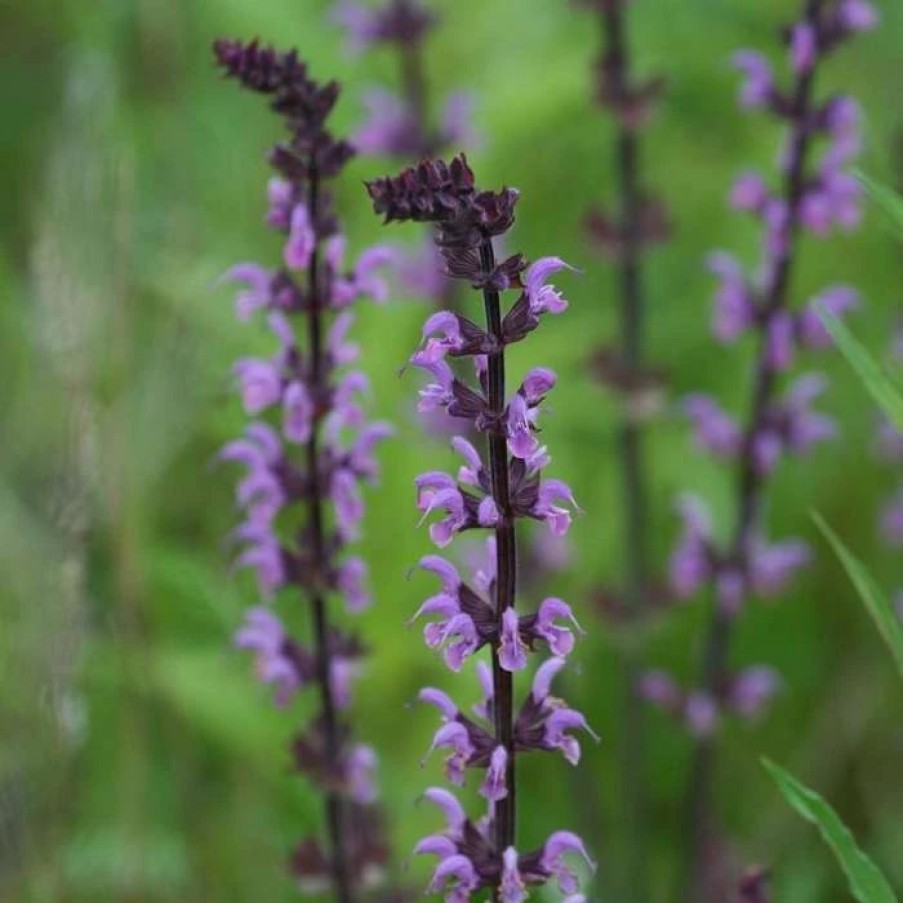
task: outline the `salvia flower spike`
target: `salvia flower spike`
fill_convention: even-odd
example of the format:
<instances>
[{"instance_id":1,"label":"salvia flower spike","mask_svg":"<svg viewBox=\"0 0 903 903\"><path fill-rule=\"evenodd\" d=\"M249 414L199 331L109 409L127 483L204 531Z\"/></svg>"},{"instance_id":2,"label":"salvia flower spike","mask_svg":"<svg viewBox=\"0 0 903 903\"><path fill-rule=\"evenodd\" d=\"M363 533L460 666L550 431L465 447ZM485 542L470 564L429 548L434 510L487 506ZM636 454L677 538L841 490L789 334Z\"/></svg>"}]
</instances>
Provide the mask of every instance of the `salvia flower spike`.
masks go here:
<instances>
[{"instance_id":1,"label":"salvia flower spike","mask_svg":"<svg viewBox=\"0 0 903 903\"><path fill-rule=\"evenodd\" d=\"M361 667L362 644L335 622L332 599L343 597L346 610L354 613L369 604L365 562L345 550L357 538L364 509L360 484L376 479L375 446L392 432L388 424L367 422L364 407L368 383L362 372L351 369L359 348L347 337L355 316L350 309L358 299L384 300L387 290L377 271L388 257L383 247L368 248L350 268L344 259L344 240L328 186L353 154L350 144L331 135L325 125L339 94L338 85L313 81L295 51L284 53L252 43L222 40L213 45L218 65L246 88L264 94L287 128L287 138L272 149L269 159L276 172L268 187L268 224L283 236L283 258L273 269L243 262L226 275L241 286L235 309L240 320L262 319L273 334L277 350L272 358L245 358L235 365L236 384L249 422L244 436L225 445L220 457L240 464L246 472L236 491L245 520L232 534L240 549L236 563L254 570L264 602L301 597L312 621L307 645L292 636L270 603L253 608L235 638L236 645L254 653L258 679L273 686L276 705L287 706L299 692L309 687L319 695L320 711L292 743L295 766L321 788L325 801L328 843L311 836L297 845L290 867L301 889L317 893L329 887L338 903L350 903L384 864L386 849L374 800L376 758L373 750L352 740L346 714L353 682Z\"/></svg>"},{"instance_id":2,"label":"salvia flower spike","mask_svg":"<svg viewBox=\"0 0 903 903\"><path fill-rule=\"evenodd\" d=\"M590 9L601 27L603 48L595 67L595 98L609 115L614 128L613 151L616 200L607 210L595 204L584 219L591 246L612 263L618 304L618 339L593 352L592 371L619 401L618 462L621 487L621 546L624 564L619 586L603 588L603 597L617 600L617 613L626 621L637 624L659 599L649 555L649 478L645 449L648 423L662 410L663 382L661 371L647 363L645 257L653 245L667 239L670 229L663 201L650 193L644 183L644 132L664 80L659 77L641 79L636 73L629 34L630 16L628 0L574 0L575 4ZM630 855L621 884L628 900L644 900L647 877L646 831L645 704L635 686L642 672L642 647L632 644L620 655L623 675L621 781L623 827Z\"/></svg>"},{"instance_id":3,"label":"salvia flower spike","mask_svg":"<svg viewBox=\"0 0 903 903\"><path fill-rule=\"evenodd\" d=\"M543 474L551 460L537 433L543 400L557 382L554 372L541 366L530 370L512 393L506 384L505 349L532 333L546 316L564 311L568 303L549 280L569 266L556 256L529 263L518 253L498 262L493 242L512 226L518 195L515 190L481 191L463 154L449 161L427 160L395 177L376 179L367 185L375 210L388 221L430 222L448 273L482 292L485 317L483 325L459 312L442 311L431 316L424 327L422 344L410 361L428 375L418 406L425 413L441 406L483 438L482 450L461 436L451 441L462 462L457 474L429 470L416 479L416 502L436 547L445 548L463 531L484 530L491 564L477 567L469 579L442 555L426 555L419 565L439 582L437 590L413 616L423 623L424 641L457 673L485 648L476 666L483 697L471 718L445 692L424 688L419 698L437 710L440 722L431 747L446 753L445 772L451 784L464 785L468 769L480 772L479 791L489 806L485 817L470 819L453 793L437 787L426 791L425 797L442 811L446 827L418 843L416 851L439 859L427 890L459 903L486 888L494 901L521 903L530 888L555 879L563 895L576 894L575 858L592 864L581 840L572 833L556 830L539 850L521 852L516 839L516 758L532 751L556 752L573 764L580 758L579 731L593 735L583 716L550 693L555 675L564 668L580 628L568 604L555 597L546 598L533 613L516 609L517 523L527 517L544 523L556 535L567 533L576 504L567 484ZM527 668L530 653L543 648L553 653L536 671L529 690L515 711L514 674ZM513 290L516 298L504 312L500 297Z\"/></svg>"},{"instance_id":4,"label":"salvia flower spike","mask_svg":"<svg viewBox=\"0 0 903 903\"><path fill-rule=\"evenodd\" d=\"M786 457L802 455L835 434L834 423L814 407L827 386L823 376L813 373L789 376L800 353L830 344L815 314L815 301L840 315L857 304L857 291L847 286L830 286L800 309L791 307L791 283L803 235L821 237L858 227L860 187L848 168L860 149L858 104L842 94L820 99L815 90L816 75L831 52L859 32L875 26L876 15L866 0L806 0L801 18L784 33L792 85L782 90L767 59L753 50L739 51L732 61L743 77L738 98L742 108L767 111L786 127L786 141L779 157L777 179L769 180L755 171L741 174L731 190L729 204L735 210L753 215L762 226L762 259L756 271L749 274L731 254L713 253L708 264L717 281L713 329L717 341L731 343L751 332L758 342L749 411L741 421L705 395L694 395L684 402L699 447L731 462L736 471L736 508L729 542L723 548L715 540L707 508L701 500L685 496L678 505L684 531L671 559L671 588L680 597L690 598L706 586L714 590L714 603L697 687L684 692L666 674L652 673L643 684L647 697L682 720L697 741L687 786L687 899L699 899L703 856L710 838L714 737L726 710L747 717L757 717L781 682L771 669L756 667L733 673L728 666L732 629L748 598L779 595L811 555L798 539L773 543L766 538L763 510L772 473Z\"/></svg>"},{"instance_id":5,"label":"salvia flower spike","mask_svg":"<svg viewBox=\"0 0 903 903\"><path fill-rule=\"evenodd\" d=\"M433 88L427 75L428 40L440 23L439 17L417 0L383 0L378 6L368 6L353 0L337 0L332 9L332 17L345 31L348 51L356 55L367 49L377 50L383 48L397 57L400 84L398 90L385 86L369 86L363 96L368 117L352 139L356 149L366 155L397 157L403 163L410 163L442 153L446 148L475 145L478 138L472 122L474 99L470 92L457 90L442 94ZM425 242L409 250L397 249L394 273L400 285L415 298L432 300L439 307L455 307L455 284L443 271L432 241L425 237Z\"/></svg>"}]
</instances>

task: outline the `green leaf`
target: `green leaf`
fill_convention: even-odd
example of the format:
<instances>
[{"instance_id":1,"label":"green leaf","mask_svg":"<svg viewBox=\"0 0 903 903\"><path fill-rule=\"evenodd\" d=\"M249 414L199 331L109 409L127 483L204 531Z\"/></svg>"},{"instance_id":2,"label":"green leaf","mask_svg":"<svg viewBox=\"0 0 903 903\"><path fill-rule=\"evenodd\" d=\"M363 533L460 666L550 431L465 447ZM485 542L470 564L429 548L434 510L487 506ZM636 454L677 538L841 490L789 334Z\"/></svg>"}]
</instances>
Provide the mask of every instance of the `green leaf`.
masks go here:
<instances>
[{"instance_id":1,"label":"green leaf","mask_svg":"<svg viewBox=\"0 0 903 903\"><path fill-rule=\"evenodd\" d=\"M861 903L897 903L897 898L883 874L872 861L858 846L853 836L835 812L818 794L801 784L787 772L768 759L763 759L763 764L771 775L785 799L803 818L817 826L824 840L832 850L847 877L852 894Z\"/></svg>"},{"instance_id":2,"label":"green leaf","mask_svg":"<svg viewBox=\"0 0 903 903\"><path fill-rule=\"evenodd\" d=\"M856 171L856 175L872 199L888 218L900 236L903 237L903 198L892 188L871 178L860 171Z\"/></svg>"},{"instance_id":3,"label":"green leaf","mask_svg":"<svg viewBox=\"0 0 903 903\"><path fill-rule=\"evenodd\" d=\"M827 312L822 306L818 305L819 317L839 349L865 386L897 431L903 434L903 395L900 388L893 382L887 372L852 334L841 321Z\"/></svg>"},{"instance_id":4,"label":"green leaf","mask_svg":"<svg viewBox=\"0 0 903 903\"><path fill-rule=\"evenodd\" d=\"M862 564L848 549L818 513L813 511L813 518L821 531L831 545L882 636L890 648L902 676L903 674L903 625L889 600Z\"/></svg>"}]
</instances>

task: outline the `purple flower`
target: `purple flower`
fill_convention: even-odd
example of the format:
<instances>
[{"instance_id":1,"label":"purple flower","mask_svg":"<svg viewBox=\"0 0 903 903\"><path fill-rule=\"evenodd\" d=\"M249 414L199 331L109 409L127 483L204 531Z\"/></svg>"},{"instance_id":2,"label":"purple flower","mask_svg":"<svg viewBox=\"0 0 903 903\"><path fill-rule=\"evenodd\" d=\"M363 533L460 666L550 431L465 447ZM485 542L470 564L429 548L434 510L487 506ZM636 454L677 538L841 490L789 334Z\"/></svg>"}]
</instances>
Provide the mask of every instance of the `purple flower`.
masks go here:
<instances>
[{"instance_id":1,"label":"purple flower","mask_svg":"<svg viewBox=\"0 0 903 903\"><path fill-rule=\"evenodd\" d=\"M267 529L260 529L259 535L251 541L235 560L238 567L249 567L255 570L261 595L268 599L286 583L286 574L284 553L278 541Z\"/></svg>"},{"instance_id":2,"label":"purple flower","mask_svg":"<svg viewBox=\"0 0 903 903\"><path fill-rule=\"evenodd\" d=\"M445 511L445 516L441 521L433 523L429 529L430 537L438 547L443 548L450 544L454 534L468 523L468 517L465 511L464 498L456 483L449 475L439 472L429 472L418 477L415 482L418 491L417 506L424 516L421 522L435 510Z\"/></svg>"},{"instance_id":3,"label":"purple flower","mask_svg":"<svg viewBox=\"0 0 903 903\"><path fill-rule=\"evenodd\" d=\"M329 492L335 510L337 530L345 542L352 540L357 537L359 524L364 514L364 506L358 483L353 473L345 469L339 469L332 475Z\"/></svg>"},{"instance_id":4,"label":"purple flower","mask_svg":"<svg viewBox=\"0 0 903 903\"><path fill-rule=\"evenodd\" d=\"M491 756L486 778L480 789L480 795L492 802L496 802L507 797L508 793L505 781L508 756L504 746L496 746Z\"/></svg>"},{"instance_id":5,"label":"purple flower","mask_svg":"<svg viewBox=\"0 0 903 903\"><path fill-rule=\"evenodd\" d=\"M300 203L295 206L291 216L289 235L284 250L284 263L291 269L302 270L307 269L311 261L311 257L316 244L316 238L311 225L306 203Z\"/></svg>"},{"instance_id":6,"label":"purple flower","mask_svg":"<svg viewBox=\"0 0 903 903\"><path fill-rule=\"evenodd\" d=\"M555 622L559 620L570 621L579 632L583 633L582 629L574 616L570 607L561 599L554 597L549 597L541 601L532 630L537 635L545 639L549 646L550 651L556 656L568 656L573 649L575 643L573 632L568 628L558 626Z\"/></svg>"},{"instance_id":7,"label":"purple flower","mask_svg":"<svg viewBox=\"0 0 903 903\"><path fill-rule=\"evenodd\" d=\"M269 207L266 219L268 225L275 229L288 231L291 227L292 214L295 204L294 189L290 181L277 177L273 177L268 181L267 192Z\"/></svg>"},{"instance_id":8,"label":"purple flower","mask_svg":"<svg viewBox=\"0 0 903 903\"><path fill-rule=\"evenodd\" d=\"M378 796L378 789L375 776L378 764L378 758L372 747L360 744L351 750L346 763L346 780L348 784L350 798L359 804L366 804L374 802Z\"/></svg>"},{"instance_id":9,"label":"purple flower","mask_svg":"<svg viewBox=\"0 0 903 903\"><path fill-rule=\"evenodd\" d=\"M536 502L531 512L531 516L546 523L553 534L560 537L565 535L570 528L572 517L571 512L559 503L565 503L575 510L579 510L571 490L563 481L556 479L546 479L541 482Z\"/></svg>"},{"instance_id":10,"label":"purple flower","mask_svg":"<svg viewBox=\"0 0 903 903\"><path fill-rule=\"evenodd\" d=\"M857 290L847 285L838 285L830 287L812 299L800 315L800 331L802 344L808 348L821 349L831 347L832 341L822 323L819 314L819 309L834 317L840 317L859 306L859 294Z\"/></svg>"},{"instance_id":11,"label":"purple flower","mask_svg":"<svg viewBox=\"0 0 903 903\"><path fill-rule=\"evenodd\" d=\"M337 316L330 328L327 339L327 345L332 365L338 367L348 365L354 362L359 357L359 344L346 341L348 331L354 322L355 318L351 312L347 311Z\"/></svg>"},{"instance_id":12,"label":"purple flower","mask_svg":"<svg viewBox=\"0 0 903 903\"><path fill-rule=\"evenodd\" d=\"M245 283L247 290L238 293L235 303L235 309L237 318L242 321L248 321L256 311L267 308L271 303L271 296L270 289L273 277L271 272L256 264L250 263L243 263L233 267L223 275L223 280Z\"/></svg>"},{"instance_id":13,"label":"purple flower","mask_svg":"<svg viewBox=\"0 0 903 903\"><path fill-rule=\"evenodd\" d=\"M371 88L363 96L363 101L366 108L368 117L354 136L354 144L361 153L372 155L412 155L420 142L420 126L403 100L390 92L379 88Z\"/></svg>"},{"instance_id":14,"label":"purple flower","mask_svg":"<svg viewBox=\"0 0 903 903\"><path fill-rule=\"evenodd\" d=\"M880 522L880 535L887 544L895 547L903 545L903 490L896 493L883 509Z\"/></svg>"},{"instance_id":15,"label":"purple flower","mask_svg":"<svg viewBox=\"0 0 903 903\"><path fill-rule=\"evenodd\" d=\"M836 426L833 420L810 409L810 405L823 393L827 385L826 379L820 374L810 373L798 377L788 390L781 405L782 416L785 420L786 440L789 450L803 455L812 445L836 437Z\"/></svg>"},{"instance_id":16,"label":"purple flower","mask_svg":"<svg viewBox=\"0 0 903 903\"><path fill-rule=\"evenodd\" d=\"M877 27L879 20L878 14L872 5L864 0L842 0L838 8L838 18L843 25L852 31L864 31L871 30Z\"/></svg>"},{"instance_id":17,"label":"purple flower","mask_svg":"<svg viewBox=\"0 0 903 903\"><path fill-rule=\"evenodd\" d=\"M711 577L713 573L710 548L711 536L711 524L709 515L703 502L694 496L684 494L678 502L677 509L683 523L683 534L671 557L669 568L669 582L672 590L679 599L685 599L693 597Z\"/></svg>"},{"instance_id":18,"label":"purple flower","mask_svg":"<svg viewBox=\"0 0 903 903\"><path fill-rule=\"evenodd\" d=\"M763 107L770 101L774 88L773 78L770 65L761 54L748 50L736 52L733 58L733 65L743 74L745 79L741 87L739 97L740 104L747 109L751 109Z\"/></svg>"},{"instance_id":19,"label":"purple flower","mask_svg":"<svg viewBox=\"0 0 903 903\"><path fill-rule=\"evenodd\" d=\"M684 718L687 728L692 736L699 738L705 738L711 736L717 728L719 715L717 703L708 691L700 690L695 690L687 694L684 712Z\"/></svg>"},{"instance_id":20,"label":"purple flower","mask_svg":"<svg viewBox=\"0 0 903 903\"><path fill-rule=\"evenodd\" d=\"M740 449L742 439L739 428L733 419L728 415L708 396L701 394L694 394L686 398L683 403L684 411L692 423L695 438L699 447L721 457L733 457Z\"/></svg>"},{"instance_id":21,"label":"purple flower","mask_svg":"<svg viewBox=\"0 0 903 903\"><path fill-rule=\"evenodd\" d=\"M441 120L441 132L444 144L453 147L477 147L481 142L480 134L473 127L474 96L468 91L456 91L449 94L442 109Z\"/></svg>"},{"instance_id":22,"label":"purple flower","mask_svg":"<svg viewBox=\"0 0 903 903\"><path fill-rule=\"evenodd\" d=\"M306 386L298 381L292 381L286 387L282 398L284 411L283 432L286 439L295 443L302 444L308 441L312 432L313 404Z\"/></svg>"},{"instance_id":23,"label":"purple flower","mask_svg":"<svg viewBox=\"0 0 903 903\"><path fill-rule=\"evenodd\" d=\"M791 60L795 72L800 75L807 74L814 66L817 56L817 35L812 25L807 22L802 22L795 25L791 30L790 36L791 46Z\"/></svg>"},{"instance_id":24,"label":"purple flower","mask_svg":"<svg viewBox=\"0 0 903 903\"><path fill-rule=\"evenodd\" d=\"M764 207L769 198L769 190L762 176L754 172L744 172L737 178L731 190L730 199L730 206L735 210L739 211L760 212ZM742 275L739 267L735 264L737 276ZM729 255L715 255L727 257Z\"/></svg>"},{"instance_id":25,"label":"purple flower","mask_svg":"<svg viewBox=\"0 0 903 903\"><path fill-rule=\"evenodd\" d=\"M430 383L419 392L420 400L418 404L418 411L425 413L449 406L454 399L453 388L455 380L454 375L446 361L442 360L428 363L417 360L411 360L417 366L430 372L436 381Z\"/></svg>"},{"instance_id":26,"label":"purple flower","mask_svg":"<svg viewBox=\"0 0 903 903\"><path fill-rule=\"evenodd\" d=\"M368 568L365 561L356 555L345 559L339 566L336 576L336 587L344 596L348 610L355 613L363 610L371 604L371 598L367 585Z\"/></svg>"},{"instance_id":27,"label":"purple flower","mask_svg":"<svg viewBox=\"0 0 903 903\"><path fill-rule=\"evenodd\" d=\"M738 262L727 253L715 253L708 258L708 268L720 281L715 297L713 331L718 340L725 343L731 342L752 326L756 318L756 308L754 299L748 288L743 272Z\"/></svg>"},{"instance_id":28,"label":"purple flower","mask_svg":"<svg viewBox=\"0 0 903 903\"><path fill-rule=\"evenodd\" d=\"M278 367L271 362L254 359L243 359L235 363L233 370L239 381L241 398L246 413L255 416L279 401L282 394L282 380Z\"/></svg>"},{"instance_id":29,"label":"purple flower","mask_svg":"<svg viewBox=\"0 0 903 903\"><path fill-rule=\"evenodd\" d=\"M449 352L453 353L462 350L465 344L461 331L460 321L458 315L450 311L439 311L428 318L423 328L424 347L416 356L419 364L430 364L443 360ZM430 338L436 333L440 333L440 338Z\"/></svg>"},{"instance_id":30,"label":"purple flower","mask_svg":"<svg viewBox=\"0 0 903 903\"><path fill-rule=\"evenodd\" d=\"M551 834L544 846L540 863L542 868L556 879L559 888L563 893L572 894L578 889L577 876L573 869L567 865L564 857L568 855L576 855L582 858L591 870L595 870L595 864L587 852L583 843L577 835L566 831L559 831Z\"/></svg>"},{"instance_id":31,"label":"purple flower","mask_svg":"<svg viewBox=\"0 0 903 903\"><path fill-rule=\"evenodd\" d=\"M442 269L441 257L431 240L425 245L399 251L396 258L395 273L399 283L404 289L415 297L434 300L439 303L445 296L451 282Z\"/></svg>"},{"instance_id":32,"label":"purple flower","mask_svg":"<svg viewBox=\"0 0 903 903\"><path fill-rule=\"evenodd\" d=\"M563 269L575 270L569 264L557 257L546 257L538 260L526 269L524 276L525 293L528 299L530 311L536 316L546 313L558 314L567 309L567 302L560 293L552 286L547 284L548 277Z\"/></svg>"},{"instance_id":33,"label":"purple flower","mask_svg":"<svg viewBox=\"0 0 903 903\"><path fill-rule=\"evenodd\" d=\"M499 903L522 903L527 897L526 887L518 868L518 855L516 850L512 845L504 851L502 859L503 865L499 887Z\"/></svg>"},{"instance_id":34,"label":"purple flower","mask_svg":"<svg viewBox=\"0 0 903 903\"><path fill-rule=\"evenodd\" d=\"M507 608L502 615L502 625L499 650L499 662L502 668L512 672L522 670L527 667L527 652L526 647L521 638L519 619L516 612L513 608Z\"/></svg>"},{"instance_id":35,"label":"purple flower","mask_svg":"<svg viewBox=\"0 0 903 903\"><path fill-rule=\"evenodd\" d=\"M787 370L792 366L795 347L795 320L789 313L779 312L771 316L767 321L765 341L766 342L765 361L770 370L777 372L782 372Z\"/></svg>"},{"instance_id":36,"label":"purple flower","mask_svg":"<svg viewBox=\"0 0 903 903\"><path fill-rule=\"evenodd\" d=\"M288 642L281 622L268 608L256 607L248 610L245 623L236 633L234 642L237 648L253 651L256 655L255 662L257 677L261 682L274 685L276 705L285 706L290 702L301 686L301 678L289 652Z\"/></svg>"},{"instance_id":37,"label":"purple flower","mask_svg":"<svg viewBox=\"0 0 903 903\"><path fill-rule=\"evenodd\" d=\"M752 720L759 717L776 693L780 690L782 682L780 676L773 668L758 666L745 669L734 676L729 685L727 701L731 708L741 717Z\"/></svg>"},{"instance_id":38,"label":"purple flower","mask_svg":"<svg viewBox=\"0 0 903 903\"><path fill-rule=\"evenodd\" d=\"M359 257L351 273L341 275L340 271L344 248L344 241L334 244L330 256L335 275L332 283L331 304L334 309L343 309L361 298L369 298L377 304L384 304L388 297L388 283L379 273L383 268L394 263L396 256L395 250L391 246L379 245L367 249Z\"/></svg>"},{"instance_id":39,"label":"purple flower","mask_svg":"<svg viewBox=\"0 0 903 903\"><path fill-rule=\"evenodd\" d=\"M749 558L750 580L755 591L763 597L780 595L795 576L796 572L811 561L811 552L807 544L798 540L790 540L774 544L767 544L763 539L754 539L747 552Z\"/></svg>"}]
</instances>

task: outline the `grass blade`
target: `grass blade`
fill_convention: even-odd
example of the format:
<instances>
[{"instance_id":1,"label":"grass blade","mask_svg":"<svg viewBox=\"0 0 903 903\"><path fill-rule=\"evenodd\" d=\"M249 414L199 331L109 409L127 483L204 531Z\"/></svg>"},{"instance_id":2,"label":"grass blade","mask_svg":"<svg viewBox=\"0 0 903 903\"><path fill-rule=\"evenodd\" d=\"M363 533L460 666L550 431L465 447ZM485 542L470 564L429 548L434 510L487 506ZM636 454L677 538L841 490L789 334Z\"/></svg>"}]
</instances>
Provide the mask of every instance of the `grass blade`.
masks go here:
<instances>
[{"instance_id":1,"label":"grass blade","mask_svg":"<svg viewBox=\"0 0 903 903\"><path fill-rule=\"evenodd\" d=\"M903 677L903 626L890 601L862 564L848 549L819 514L814 512L812 516L820 530L832 547L885 641L890 648Z\"/></svg>"},{"instance_id":2,"label":"grass blade","mask_svg":"<svg viewBox=\"0 0 903 903\"><path fill-rule=\"evenodd\" d=\"M818 310L819 316L824 326L845 358L857 374L864 385L898 432L903 433L903 393L884 368L853 335L839 319L830 315L819 305Z\"/></svg>"},{"instance_id":3,"label":"grass blade","mask_svg":"<svg viewBox=\"0 0 903 903\"><path fill-rule=\"evenodd\" d=\"M887 217L899 235L903 238L903 198L891 187L883 183L874 180L860 171L857 171L856 176L871 198Z\"/></svg>"},{"instance_id":4,"label":"grass blade","mask_svg":"<svg viewBox=\"0 0 903 903\"><path fill-rule=\"evenodd\" d=\"M804 819L816 825L824 840L832 850L847 877L852 894L861 903L897 903L897 898L883 874L867 855L859 848L853 836L833 809L816 793L799 782L787 772L768 759L764 759L763 764L771 775L785 799Z\"/></svg>"}]
</instances>

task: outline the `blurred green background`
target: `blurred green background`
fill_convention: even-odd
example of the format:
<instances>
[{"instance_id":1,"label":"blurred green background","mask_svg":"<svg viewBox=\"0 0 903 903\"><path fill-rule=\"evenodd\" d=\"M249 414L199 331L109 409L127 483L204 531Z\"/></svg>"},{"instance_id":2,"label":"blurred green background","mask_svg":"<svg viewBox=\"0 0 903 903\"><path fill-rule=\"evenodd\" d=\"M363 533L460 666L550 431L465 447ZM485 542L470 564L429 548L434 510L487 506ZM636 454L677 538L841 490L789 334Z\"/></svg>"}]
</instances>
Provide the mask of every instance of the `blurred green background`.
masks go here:
<instances>
[{"instance_id":1,"label":"blurred green background","mask_svg":"<svg viewBox=\"0 0 903 903\"><path fill-rule=\"evenodd\" d=\"M228 374L232 359L268 344L263 334L234 322L231 296L215 279L238 259L275 260L278 241L262 227L267 149L280 130L261 103L222 81L210 64L209 42L217 35L253 36L300 47L317 76L341 78L346 87L338 123L353 127L365 83L395 79L397 62L383 51L350 61L321 1L269 0L10 0L0 8L0 230L0 357L3 373L0 532L3 620L0 696L0 899L14 901L289 901L298 895L284 875L285 851L319 819L319 802L289 769L286 743L304 710L278 713L229 638L255 593L249 574L232 574L223 537L235 522L231 473L212 464L216 449L243 426ZM445 24L430 44L427 65L432 86L472 88L485 141L470 157L482 182L520 187L519 223L511 243L531 257L556 253L584 269L582 278L562 277L572 308L518 348L514 368L542 362L558 369L560 382L544 427L556 474L571 481L585 514L574 525L575 565L553 585L591 630L577 651L567 693L603 736L574 773L555 757L536 757L524 765L521 836L531 845L559 826L585 830L601 863L595 901L619 862L617 633L593 616L590 589L619 577L618 477L613 458L614 401L588 379L585 361L593 347L614 333L611 271L587 249L577 224L589 199L610 197L610 123L591 103L589 64L598 50L599 27L563 0L458 0L441 5ZM758 763L765 752L825 794L899 886L903 883L903 787L899 781L903 714L889 658L807 515L815 505L888 588L903 575L875 538L875 511L899 476L871 456L876 415L841 361L826 357L833 386L825 404L843 423L843 441L782 468L768 506L773 536L803 535L816 545L817 564L782 603L751 607L738 634L734 662L774 664L787 684L766 724L726 728L717 797L741 862L773 865L777 899L803 903L846 899L838 871L815 837L779 799ZM670 90L645 146L649 181L664 192L677 224L675 238L650 261L651 356L670 370L673 397L701 387L736 405L745 399L747 348L718 349L707 334L711 281L701 263L708 249L725 246L753 260L756 226L725 211L725 194L734 173L748 165L772 166L779 134L770 121L736 111L729 55L741 45L776 51L776 31L796 10L787 0L644 0L631 6L632 40L641 71L666 73ZM415 838L436 827L436 814L414 804L423 788L440 780L440 758L418 765L436 721L432 711L405 708L424 683L448 685L448 675L404 622L433 585L406 572L429 545L417 524L410 485L413 474L441 464L445 451L421 437L410 408L418 379L397 373L417 339L425 307L410 299L363 311L356 331L374 384L374 411L399 423L399 435L384 451L383 485L370 493L365 542L378 602L360 624L374 651L356 709L358 733L382 751L382 784L402 865ZM859 235L807 243L795 287L798 298L830 281L859 285L867 302L851 324L870 347L881 352L903 304L901 255L879 214L871 210ZM879 31L856 41L828 64L822 88L850 90L867 111L865 171L886 181L895 179L903 6L887 2ZM663 562L674 536L673 498L686 487L708 495L725 530L731 511L728 472L695 454L682 421L669 414L654 429L655 556ZM653 899L664 899L675 871L681 785L690 743L668 721L651 712L649 723ZM656 620L649 630L649 660L691 677L705 608L697 602ZM359 181L397 164L363 159L351 165L340 191L353 246L387 237L370 212ZM416 887L425 878L425 862L409 870ZM394 239L420 237L410 228L391 231Z\"/></svg>"}]
</instances>

